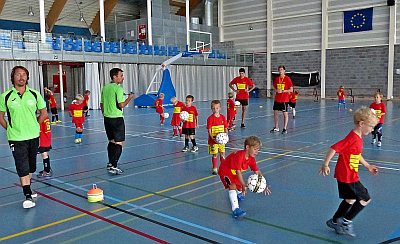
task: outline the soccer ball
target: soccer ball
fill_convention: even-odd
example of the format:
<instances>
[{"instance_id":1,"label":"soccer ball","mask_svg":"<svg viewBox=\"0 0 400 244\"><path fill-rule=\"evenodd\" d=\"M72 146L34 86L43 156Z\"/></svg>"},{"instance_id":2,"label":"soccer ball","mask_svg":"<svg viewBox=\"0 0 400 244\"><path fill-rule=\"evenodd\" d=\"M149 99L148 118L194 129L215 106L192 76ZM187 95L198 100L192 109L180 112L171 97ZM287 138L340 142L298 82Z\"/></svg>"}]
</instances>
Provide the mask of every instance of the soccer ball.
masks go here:
<instances>
[{"instance_id":1,"label":"soccer ball","mask_svg":"<svg viewBox=\"0 0 400 244\"><path fill-rule=\"evenodd\" d=\"M189 118L189 113L186 111L182 111L180 114L180 119L184 121L187 121Z\"/></svg>"},{"instance_id":2,"label":"soccer ball","mask_svg":"<svg viewBox=\"0 0 400 244\"><path fill-rule=\"evenodd\" d=\"M375 109L371 108L371 110L375 115L376 113Z\"/></svg>"},{"instance_id":3,"label":"soccer ball","mask_svg":"<svg viewBox=\"0 0 400 244\"><path fill-rule=\"evenodd\" d=\"M216 136L215 141L219 144L226 144L229 140L228 134L226 133L218 133Z\"/></svg>"},{"instance_id":4,"label":"soccer ball","mask_svg":"<svg viewBox=\"0 0 400 244\"><path fill-rule=\"evenodd\" d=\"M266 180L263 176L259 176L258 174L252 174L254 175L250 175L247 181L247 185L248 189L252 192L258 193L262 193L266 188L267 187Z\"/></svg>"},{"instance_id":5,"label":"soccer ball","mask_svg":"<svg viewBox=\"0 0 400 244\"><path fill-rule=\"evenodd\" d=\"M242 104L238 101L235 101L235 106L240 106Z\"/></svg>"},{"instance_id":6,"label":"soccer ball","mask_svg":"<svg viewBox=\"0 0 400 244\"><path fill-rule=\"evenodd\" d=\"M163 117L166 119L169 118L169 113L165 113L167 112L163 113Z\"/></svg>"}]
</instances>

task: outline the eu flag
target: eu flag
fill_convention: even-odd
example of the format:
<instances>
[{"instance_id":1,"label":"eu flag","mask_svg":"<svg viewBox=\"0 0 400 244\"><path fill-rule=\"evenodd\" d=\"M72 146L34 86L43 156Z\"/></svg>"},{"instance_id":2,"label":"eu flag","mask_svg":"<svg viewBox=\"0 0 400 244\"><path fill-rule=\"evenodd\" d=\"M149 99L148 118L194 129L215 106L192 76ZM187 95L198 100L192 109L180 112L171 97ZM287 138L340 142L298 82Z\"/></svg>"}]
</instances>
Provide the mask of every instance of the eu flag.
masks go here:
<instances>
[{"instance_id":1,"label":"eu flag","mask_svg":"<svg viewBox=\"0 0 400 244\"><path fill-rule=\"evenodd\" d=\"M355 10L351 11L344 11L344 33L355 32L365 31L372 30L373 10L372 6L371 8Z\"/></svg>"}]
</instances>

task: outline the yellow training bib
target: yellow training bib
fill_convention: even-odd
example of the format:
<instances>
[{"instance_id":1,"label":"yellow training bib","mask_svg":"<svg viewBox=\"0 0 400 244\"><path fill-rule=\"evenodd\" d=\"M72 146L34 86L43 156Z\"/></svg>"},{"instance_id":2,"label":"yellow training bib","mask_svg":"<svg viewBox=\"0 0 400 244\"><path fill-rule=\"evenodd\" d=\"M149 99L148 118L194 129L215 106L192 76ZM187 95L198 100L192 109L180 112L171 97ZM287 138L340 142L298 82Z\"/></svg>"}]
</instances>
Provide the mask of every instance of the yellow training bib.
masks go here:
<instances>
[{"instance_id":1,"label":"yellow training bib","mask_svg":"<svg viewBox=\"0 0 400 244\"><path fill-rule=\"evenodd\" d=\"M237 84L238 91L239 90L245 90L246 88L246 84L239 84L241 83Z\"/></svg>"},{"instance_id":2,"label":"yellow training bib","mask_svg":"<svg viewBox=\"0 0 400 244\"><path fill-rule=\"evenodd\" d=\"M193 118L193 114L189 114L189 118L188 118L187 122L193 122L194 121Z\"/></svg>"},{"instance_id":3,"label":"yellow training bib","mask_svg":"<svg viewBox=\"0 0 400 244\"><path fill-rule=\"evenodd\" d=\"M225 132L225 130L224 125L220 125L216 126L212 126L211 128L211 132L213 137L217 135L219 133Z\"/></svg>"},{"instance_id":4,"label":"yellow training bib","mask_svg":"<svg viewBox=\"0 0 400 244\"><path fill-rule=\"evenodd\" d=\"M172 113L180 113L181 111L181 107L174 107L174 112Z\"/></svg>"},{"instance_id":5,"label":"yellow training bib","mask_svg":"<svg viewBox=\"0 0 400 244\"><path fill-rule=\"evenodd\" d=\"M83 111L81 110L74 110L74 114L73 112L74 117L82 117L83 112L82 114Z\"/></svg>"},{"instance_id":6,"label":"yellow training bib","mask_svg":"<svg viewBox=\"0 0 400 244\"><path fill-rule=\"evenodd\" d=\"M350 169L356 171L354 172L358 172L360 157L361 159L361 154L355 155L351 154L350 157Z\"/></svg>"},{"instance_id":7,"label":"yellow training bib","mask_svg":"<svg viewBox=\"0 0 400 244\"><path fill-rule=\"evenodd\" d=\"M277 89L283 91L285 90L285 84L277 84Z\"/></svg>"}]
</instances>

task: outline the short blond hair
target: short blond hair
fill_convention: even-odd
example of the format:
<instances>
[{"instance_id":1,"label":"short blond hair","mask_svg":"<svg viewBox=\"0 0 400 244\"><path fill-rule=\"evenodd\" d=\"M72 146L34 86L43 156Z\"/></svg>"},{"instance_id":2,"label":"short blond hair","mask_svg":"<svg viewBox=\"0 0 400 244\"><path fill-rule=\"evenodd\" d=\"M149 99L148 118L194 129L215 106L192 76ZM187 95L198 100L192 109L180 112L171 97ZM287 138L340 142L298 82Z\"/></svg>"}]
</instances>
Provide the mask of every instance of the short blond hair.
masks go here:
<instances>
[{"instance_id":1,"label":"short blond hair","mask_svg":"<svg viewBox=\"0 0 400 244\"><path fill-rule=\"evenodd\" d=\"M244 147L246 147L248 145L249 147L256 146L260 146L261 148L262 144L262 143L260 139L256 136L250 136L246 138L244 143Z\"/></svg>"},{"instance_id":2,"label":"short blond hair","mask_svg":"<svg viewBox=\"0 0 400 244\"><path fill-rule=\"evenodd\" d=\"M83 95L79 94L77 94L75 98L77 100L84 100L84 99Z\"/></svg>"},{"instance_id":3,"label":"short blond hair","mask_svg":"<svg viewBox=\"0 0 400 244\"><path fill-rule=\"evenodd\" d=\"M353 116L354 124L359 124L360 122L364 122L374 124L376 125L378 123L378 119L376 115L371 109L364 106L355 111Z\"/></svg>"},{"instance_id":4,"label":"short blond hair","mask_svg":"<svg viewBox=\"0 0 400 244\"><path fill-rule=\"evenodd\" d=\"M169 100L173 103L174 103L178 100L177 99L175 96L173 97Z\"/></svg>"}]
</instances>

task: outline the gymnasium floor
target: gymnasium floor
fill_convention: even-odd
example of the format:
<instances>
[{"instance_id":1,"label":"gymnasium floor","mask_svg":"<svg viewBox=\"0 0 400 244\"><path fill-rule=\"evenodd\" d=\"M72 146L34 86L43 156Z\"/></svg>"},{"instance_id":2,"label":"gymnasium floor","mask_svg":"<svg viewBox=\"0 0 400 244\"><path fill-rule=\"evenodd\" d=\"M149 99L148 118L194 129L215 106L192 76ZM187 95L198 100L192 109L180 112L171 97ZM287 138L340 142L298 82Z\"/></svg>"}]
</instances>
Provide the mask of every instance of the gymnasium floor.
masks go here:
<instances>
[{"instance_id":1,"label":"gymnasium floor","mask_svg":"<svg viewBox=\"0 0 400 244\"><path fill-rule=\"evenodd\" d=\"M53 126L53 149L50 154L54 175L53 179L39 180L34 176L33 189L38 192L37 207L27 210L22 208L23 194L19 187L13 159L6 143L5 130L0 130L0 213L1 219L0 240L12 243L94 243L150 243L154 242L171 243L200 243L205 242L224 243L378 243L383 241L400 239L400 195L398 191L400 183L399 136L395 133L400 131L400 113L399 102L387 102L387 112L382 149L370 144L371 137L365 137L363 155L366 160L381 167L379 175L373 176L360 166L360 178L372 196L372 203L353 221L357 237L339 236L324 224L332 216L340 201L333 176L335 163L331 162L331 175L325 178L317 174L328 146L345 137L353 125L351 112L337 110L336 101L330 100L315 103L311 100L300 100L297 105L297 117L289 120L289 133L285 135L268 133L273 124L272 109L272 100L252 99L246 128L231 132L228 152L242 148L244 138L250 135L257 135L263 140L263 146L257 158L260 168L271 185L272 196L250 193L240 205L248 213L243 220L232 219L227 193L217 177L211 175L211 162L206 145L207 133L205 127L206 118L210 115L209 102L195 102L200 114L200 127L197 131L197 139L200 149L198 153L182 153L183 141L171 138L172 131L169 118L163 127L158 126L158 116L153 109L139 109L129 108L125 109L126 142L120 163L126 174L118 176L109 175L105 168L107 160L106 147L107 143L100 111L90 111L91 117L86 121L82 145L75 145L73 141L74 128L65 113L62 117L64 124ZM104 203L88 203L84 195L94 182L105 191ZM353 110L362 105L369 105L370 101L357 101L349 106ZM38 170L42 170L42 161L38 156Z\"/></svg>"}]
</instances>

